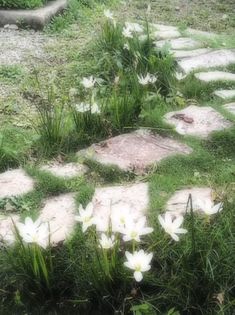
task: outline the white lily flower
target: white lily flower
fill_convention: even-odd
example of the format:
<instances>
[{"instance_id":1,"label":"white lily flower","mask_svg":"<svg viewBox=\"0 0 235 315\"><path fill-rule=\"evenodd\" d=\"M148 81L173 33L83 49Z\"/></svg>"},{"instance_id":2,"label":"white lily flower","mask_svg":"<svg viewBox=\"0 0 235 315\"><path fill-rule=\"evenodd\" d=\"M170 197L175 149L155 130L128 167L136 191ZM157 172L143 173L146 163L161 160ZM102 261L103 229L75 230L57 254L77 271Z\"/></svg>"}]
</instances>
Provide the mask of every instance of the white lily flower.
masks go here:
<instances>
[{"instance_id":1,"label":"white lily flower","mask_svg":"<svg viewBox=\"0 0 235 315\"><path fill-rule=\"evenodd\" d=\"M100 109L97 103L89 104L82 102L83 103L77 104L75 105L76 111L83 113L91 111L90 112L93 114L98 114L100 113Z\"/></svg>"},{"instance_id":2,"label":"white lily flower","mask_svg":"<svg viewBox=\"0 0 235 315\"><path fill-rule=\"evenodd\" d=\"M101 235L101 239L99 240L100 246L100 247L104 249L108 249L112 248L115 244L115 238L113 234L111 237L109 237L105 234L103 232Z\"/></svg>"},{"instance_id":3,"label":"white lily flower","mask_svg":"<svg viewBox=\"0 0 235 315\"><path fill-rule=\"evenodd\" d=\"M105 12L104 13L105 17L111 20L114 20L114 17L112 12L108 9L107 9L103 11Z\"/></svg>"},{"instance_id":4,"label":"white lily flower","mask_svg":"<svg viewBox=\"0 0 235 315\"><path fill-rule=\"evenodd\" d=\"M125 43L123 47L123 49L128 50L129 52L130 48L130 47L128 43Z\"/></svg>"},{"instance_id":5,"label":"white lily flower","mask_svg":"<svg viewBox=\"0 0 235 315\"><path fill-rule=\"evenodd\" d=\"M75 216L75 220L82 223L82 231L85 232L86 232L87 229L94 224L93 211L93 204L91 202L87 205L86 209L83 209L82 205L79 206L79 215L77 216Z\"/></svg>"},{"instance_id":6,"label":"white lily flower","mask_svg":"<svg viewBox=\"0 0 235 315\"><path fill-rule=\"evenodd\" d=\"M109 216L97 215L95 215L94 218L94 223L96 226L96 230L99 232L108 232L110 227L110 220Z\"/></svg>"},{"instance_id":7,"label":"white lily flower","mask_svg":"<svg viewBox=\"0 0 235 315\"><path fill-rule=\"evenodd\" d=\"M141 75L137 75L138 81L141 85L148 85L150 82L150 84L154 84L157 80L157 77L149 73L147 73L146 76Z\"/></svg>"},{"instance_id":8,"label":"white lily flower","mask_svg":"<svg viewBox=\"0 0 235 315\"><path fill-rule=\"evenodd\" d=\"M126 220L128 221L125 223L125 227L120 231L124 236L123 235L123 239L125 242L133 240L133 241L140 242L140 236L146 235L153 232L153 228L144 226L146 225L146 218L147 217L143 216L136 222L135 223L133 219Z\"/></svg>"},{"instance_id":9,"label":"white lily flower","mask_svg":"<svg viewBox=\"0 0 235 315\"><path fill-rule=\"evenodd\" d=\"M207 215L212 215L217 213L223 210L223 203L221 202L215 205L209 198L205 200L197 200L195 203L197 209L202 211Z\"/></svg>"},{"instance_id":10,"label":"white lily flower","mask_svg":"<svg viewBox=\"0 0 235 315\"><path fill-rule=\"evenodd\" d=\"M182 225L184 219L183 216L177 216L174 220L173 217L169 212L166 212L164 218L160 215L159 214L158 219L162 227L164 228L165 232L169 234L175 241L179 241L179 236L176 234L183 234L187 233L187 230L179 227Z\"/></svg>"},{"instance_id":11,"label":"white lily flower","mask_svg":"<svg viewBox=\"0 0 235 315\"><path fill-rule=\"evenodd\" d=\"M26 217L25 219L25 223L17 223L16 226L18 230L20 235L25 243L35 243L39 245L44 248L46 248L49 244L49 227L47 223L42 223L40 219L37 219L34 223L33 221L30 217Z\"/></svg>"},{"instance_id":12,"label":"white lily flower","mask_svg":"<svg viewBox=\"0 0 235 315\"><path fill-rule=\"evenodd\" d=\"M140 282L143 278L143 277L142 273L150 270L151 268L150 263L153 257L153 253L145 253L144 250L138 250L140 251L135 251L132 255L130 252L126 251L125 253L127 260L124 264L127 267L133 270L134 270L134 277L137 282Z\"/></svg>"},{"instance_id":13,"label":"white lily flower","mask_svg":"<svg viewBox=\"0 0 235 315\"><path fill-rule=\"evenodd\" d=\"M119 232L123 230L128 221L132 220L133 218L133 214L131 214L131 211L129 206L125 203L120 203L112 205L112 211L111 215L112 231L115 232Z\"/></svg>"},{"instance_id":14,"label":"white lily flower","mask_svg":"<svg viewBox=\"0 0 235 315\"><path fill-rule=\"evenodd\" d=\"M133 36L132 32L128 27L124 27L122 33L123 36L127 38L133 38Z\"/></svg>"},{"instance_id":15,"label":"white lily flower","mask_svg":"<svg viewBox=\"0 0 235 315\"><path fill-rule=\"evenodd\" d=\"M135 23L126 22L125 24L126 28L128 28L131 32L142 33L144 31L143 26L139 25L141 24Z\"/></svg>"},{"instance_id":16,"label":"white lily flower","mask_svg":"<svg viewBox=\"0 0 235 315\"><path fill-rule=\"evenodd\" d=\"M96 82L96 79L92 76L88 77L84 77L81 82L84 87L88 89L92 88L92 86L93 88Z\"/></svg>"}]
</instances>

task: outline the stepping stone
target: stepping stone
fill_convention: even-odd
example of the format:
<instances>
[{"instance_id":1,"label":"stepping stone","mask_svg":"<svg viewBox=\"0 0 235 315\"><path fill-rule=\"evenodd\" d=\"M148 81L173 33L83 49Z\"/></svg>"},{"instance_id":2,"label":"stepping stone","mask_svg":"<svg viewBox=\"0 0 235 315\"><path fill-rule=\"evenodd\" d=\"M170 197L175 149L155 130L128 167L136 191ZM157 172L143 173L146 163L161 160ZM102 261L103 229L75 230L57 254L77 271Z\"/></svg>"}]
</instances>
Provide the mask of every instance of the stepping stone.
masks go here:
<instances>
[{"instance_id":1,"label":"stepping stone","mask_svg":"<svg viewBox=\"0 0 235 315\"><path fill-rule=\"evenodd\" d=\"M228 99L235 98L235 90L218 90L214 92L215 95L223 99Z\"/></svg>"},{"instance_id":2,"label":"stepping stone","mask_svg":"<svg viewBox=\"0 0 235 315\"><path fill-rule=\"evenodd\" d=\"M13 169L15 170L10 170L0 174L0 198L3 198L13 196L19 196L28 193L34 189L34 182L32 178L28 176L24 170L20 169Z\"/></svg>"},{"instance_id":3,"label":"stepping stone","mask_svg":"<svg viewBox=\"0 0 235 315\"><path fill-rule=\"evenodd\" d=\"M213 132L219 130L223 130L223 129L231 127L233 124L226 119L219 113L210 107L202 107L191 105L186 108L182 110L167 113L164 117L165 117L166 122L175 126L178 133L187 135L196 136L201 138L205 138L209 136Z\"/></svg>"},{"instance_id":4,"label":"stepping stone","mask_svg":"<svg viewBox=\"0 0 235 315\"><path fill-rule=\"evenodd\" d=\"M235 103L231 103L223 105L224 108L228 111L235 115Z\"/></svg>"},{"instance_id":5,"label":"stepping stone","mask_svg":"<svg viewBox=\"0 0 235 315\"><path fill-rule=\"evenodd\" d=\"M175 58L179 59L191 57L197 56L211 52L211 49L207 48L198 48L200 49L190 50L171 50Z\"/></svg>"},{"instance_id":6,"label":"stepping stone","mask_svg":"<svg viewBox=\"0 0 235 315\"><path fill-rule=\"evenodd\" d=\"M61 164L57 162L52 162L51 164L45 165L40 168L41 170L49 172L53 175L57 177L68 178L72 178L77 176L81 176L85 174L87 172L88 168L84 165L77 163L73 163Z\"/></svg>"},{"instance_id":7,"label":"stepping stone","mask_svg":"<svg viewBox=\"0 0 235 315\"><path fill-rule=\"evenodd\" d=\"M20 221L20 219L18 215L13 215L11 216L0 216L0 243L4 242L5 243L8 245L10 245L14 243L15 237L15 228L13 222L16 224Z\"/></svg>"},{"instance_id":8,"label":"stepping stone","mask_svg":"<svg viewBox=\"0 0 235 315\"><path fill-rule=\"evenodd\" d=\"M229 65L230 64L235 63L235 50L231 50L221 49L197 56L186 58L182 60L179 61L178 64L182 70L186 73L190 73L192 71L197 70L203 68L207 68L205 69L216 67L224 67Z\"/></svg>"},{"instance_id":9,"label":"stepping stone","mask_svg":"<svg viewBox=\"0 0 235 315\"><path fill-rule=\"evenodd\" d=\"M76 224L75 217L77 213L76 204L74 198L74 194L68 193L69 194L64 194L54 197L50 198L45 201L45 205L40 213L39 218L44 222L49 222L50 234L51 232L50 239L53 246L64 240L71 235Z\"/></svg>"},{"instance_id":10,"label":"stepping stone","mask_svg":"<svg viewBox=\"0 0 235 315\"><path fill-rule=\"evenodd\" d=\"M212 201L214 201L212 197L213 193L212 189L207 187L193 187L195 188L183 189L175 192L171 198L169 200L166 205L166 211L170 211L173 214L177 216L178 215L182 215L186 213L187 205L190 193L192 196L192 202L193 208L195 211L197 200L202 200L202 201L210 199ZM190 207L189 206L188 211L189 212L190 211Z\"/></svg>"},{"instance_id":11,"label":"stepping stone","mask_svg":"<svg viewBox=\"0 0 235 315\"><path fill-rule=\"evenodd\" d=\"M178 31L178 27L174 26L165 25L161 24L152 24L150 25L156 29L156 30L164 32L164 31L168 32L166 31Z\"/></svg>"},{"instance_id":12,"label":"stepping stone","mask_svg":"<svg viewBox=\"0 0 235 315\"><path fill-rule=\"evenodd\" d=\"M194 35L206 37L210 37L210 38L214 36L217 36L217 34L209 32L199 30L190 28L187 28L186 32L188 36L189 35Z\"/></svg>"},{"instance_id":13,"label":"stepping stone","mask_svg":"<svg viewBox=\"0 0 235 315\"><path fill-rule=\"evenodd\" d=\"M93 145L87 149L78 152L78 155L82 155L88 158L93 159L98 162L105 165L114 165L125 171L131 171L137 174L142 174L146 172L150 166L157 162L159 162L163 159L176 154L188 154L192 152L192 149L186 145L170 138L159 136L147 130L141 130L141 129L134 132L117 136Z\"/></svg>"},{"instance_id":14,"label":"stepping stone","mask_svg":"<svg viewBox=\"0 0 235 315\"><path fill-rule=\"evenodd\" d=\"M137 219L143 215L145 215L148 207L149 202L148 183L138 183L136 184L127 185L121 186L112 186L108 187L96 188L95 193L93 197L92 202L94 206L94 216L96 220L100 223L97 228L99 231L106 230L109 223L111 214L119 213L123 211L129 211L134 219Z\"/></svg>"},{"instance_id":15,"label":"stepping stone","mask_svg":"<svg viewBox=\"0 0 235 315\"><path fill-rule=\"evenodd\" d=\"M195 77L201 81L205 82L222 81L235 81L235 74L227 72L221 71L213 71L209 72L203 72L197 73L196 72Z\"/></svg>"},{"instance_id":16,"label":"stepping stone","mask_svg":"<svg viewBox=\"0 0 235 315\"><path fill-rule=\"evenodd\" d=\"M170 40L166 40L156 41L156 46L157 48L161 48L165 46L166 45L170 45L168 46L172 49L178 50L183 49L191 49L198 48L202 46L202 43L196 40L189 38L182 38L184 37Z\"/></svg>"},{"instance_id":17,"label":"stepping stone","mask_svg":"<svg viewBox=\"0 0 235 315\"><path fill-rule=\"evenodd\" d=\"M177 38L181 36L181 33L177 30L167 30L163 31L157 31L154 33L154 37L157 39L168 39Z\"/></svg>"}]
</instances>

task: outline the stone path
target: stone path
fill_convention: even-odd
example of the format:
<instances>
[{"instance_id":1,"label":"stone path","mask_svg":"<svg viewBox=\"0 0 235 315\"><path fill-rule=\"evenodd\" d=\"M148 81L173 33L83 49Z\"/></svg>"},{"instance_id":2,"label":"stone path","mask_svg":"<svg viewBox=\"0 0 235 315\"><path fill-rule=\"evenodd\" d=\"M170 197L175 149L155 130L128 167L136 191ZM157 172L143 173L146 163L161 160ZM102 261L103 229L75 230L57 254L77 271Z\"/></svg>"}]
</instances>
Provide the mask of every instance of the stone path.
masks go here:
<instances>
[{"instance_id":1,"label":"stone path","mask_svg":"<svg viewBox=\"0 0 235 315\"><path fill-rule=\"evenodd\" d=\"M207 138L212 132L225 129L231 127L233 124L222 116L222 115L212 108L207 106L208 107L202 107L191 105L186 108L182 110L178 111L170 112L165 115L165 121L170 124L176 127L176 131L181 134L189 135L198 137L203 138Z\"/></svg>"},{"instance_id":2,"label":"stone path","mask_svg":"<svg viewBox=\"0 0 235 315\"><path fill-rule=\"evenodd\" d=\"M182 215L186 213L186 209L189 213L191 207L187 208L190 193L192 197L192 205L194 210L197 210L196 207L197 200L201 200L203 202L208 199L212 201L213 201L212 195L213 193L212 189L207 187L195 187L191 188L188 188L177 191L176 191L168 201L165 209L166 211L170 211L173 215Z\"/></svg>"},{"instance_id":3,"label":"stone path","mask_svg":"<svg viewBox=\"0 0 235 315\"><path fill-rule=\"evenodd\" d=\"M21 169L17 169L13 170L10 170L0 174L0 198L10 197L11 196L17 196L25 194L31 192L34 188L34 181Z\"/></svg>"},{"instance_id":4,"label":"stone path","mask_svg":"<svg viewBox=\"0 0 235 315\"><path fill-rule=\"evenodd\" d=\"M185 144L168 137L164 137L143 129L120 135L92 145L88 148L78 152L79 156L86 157L104 165L115 165L124 171L133 172L137 175L144 175L152 166L166 158L178 154L192 154L192 149ZM235 49L214 49L206 47L202 41L190 38L191 35L202 35L206 37L211 37L209 33L189 29L185 32L189 37L183 37L177 27L158 24L152 25L157 48L167 45L177 60L179 70L178 77L182 79L193 71L198 71L194 76L205 83L222 80L235 81L235 74L213 69L220 67L224 67L235 63ZM92 201L97 222L100 222L99 231L104 230L107 225L111 214L127 210L136 218L146 213L149 205L148 183L133 183L128 185L101 187L96 187ZM8 30L0 29L0 65L28 64L29 56L33 59L46 59L45 46L54 40L46 37L42 34L29 31ZM180 134L206 138L214 131L230 128L233 124L214 109L208 106L199 106L191 105L181 110L167 113L164 118L166 122L172 124ZM77 210L73 192L45 199L38 215L43 222L48 222L51 230L51 241L54 246L71 236L76 224L75 217ZM21 196L35 189L35 182L21 169L6 171L0 175L0 198L15 196ZM170 212L174 215L185 214L189 194L192 194L193 203L198 199L203 201L209 199L213 201L213 192L211 188L205 187L192 187L179 190L168 200L165 210ZM53 175L67 179L77 176L83 176L87 171L86 166L76 163L61 164L53 161L51 163L41 166L41 170L49 172ZM21 217L17 214L10 216L0 216L0 236L7 242L11 244L14 240L14 227L12 221L18 222ZM235 90L221 90L215 91L215 95L225 99L235 97ZM235 114L235 103L229 103L221 106L231 113Z\"/></svg>"},{"instance_id":5,"label":"stone path","mask_svg":"<svg viewBox=\"0 0 235 315\"><path fill-rule=\"evenodd\" d=\"M235 115L235 101L234 103L230 103L226 104L223 106L226 110Z\"/></svg>"},{"instance_id":6,"label":"stone path","mask_svg":"<svg viewBox=\"0 0 235 315\"><path fill-rule=\"evenodd\" d=\"M143 174L154 164L161 161L163 159L178 154L189 154L193 151L188 146L170 138L166 137L162 137L147 130L137 130L137 131L112 138L97 144L93 144L90 148L78 152L78 155L87 157L105 165L114 165L120 168L121 170L133 172L137 174Z\"/></svg>"},{"instance_id":7,"label":"stone path","mask_svg":"<svg viewBox=\"0 0 235 315\"><path fill-rule=\"evenodd\" d=\"M227 72L221 71L211 71L209 72L200 72L195 74L195 77L199 80L205 82L223 81L235 81L235 74Z\"/></svg>"},{"instance_id":8,"label":"stone path","mask_svg":"<svg viewBox=\"0 0 235 315\"><path fill-rule=\"evenodd\" d=\"M72 178L77 176L81 176L85 174L86 173L88 169L85 165L76 163L71 163L63 164L56 162L52 162L49 164L41 166L40 170L46 171L57 177L68 178Z\"/></svg>"},{"instance_id":9,"label":"stone path","mask_svg":"<svg viewBox=\"0 0 235 315\"><path fill-rule=\"evenodd\" d=\"M215 95L223 99L228 99L235 98L235 90L218 90L214 92Z\"/></svg>"}]
</instances>

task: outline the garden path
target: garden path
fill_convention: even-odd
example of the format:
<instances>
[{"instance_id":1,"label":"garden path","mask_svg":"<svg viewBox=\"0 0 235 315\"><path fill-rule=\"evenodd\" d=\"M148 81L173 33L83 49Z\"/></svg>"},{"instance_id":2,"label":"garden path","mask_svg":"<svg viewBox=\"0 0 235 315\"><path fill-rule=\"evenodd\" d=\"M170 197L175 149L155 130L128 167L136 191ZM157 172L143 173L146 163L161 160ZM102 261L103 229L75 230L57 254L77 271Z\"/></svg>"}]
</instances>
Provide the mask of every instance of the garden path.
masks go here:
<instances>
[{"instance_id":1,"label":"garden path","mask_svg":"<svg viewBox=\"0 0 235 315\"><path fill-rule=\"evenodd\" d=\"M175 154L190 154L193 150L186 145L172 139L154 135L147 131L139 131L128 134L121 135L93 145L85 151L79 152L79 155L88 154L89 158L105 165L115 165L123 171L133 172L142 176L149 168L161 160ZM176 56L181 76L187 76L192 71L199 71L194 75L199 79L207 82L222 78L234 81L234 74L221 72L216 74L211 72L201 74L201 68L209 70L226 66L235 63L235 51L231 49L214 49L203 46L203 42L189 37L181 37L176 27L155 24L156 32L159 36L158 46L168 45ZM33 61L41 58L46 59L47 55L44 48L52 39L42 34L29 31L7 30L3 28L0 32L0 64L10 65L19 63L33 66ZM124 207L128 207L137 215L146 211L149 202L148 183L142 183L138 180L135 184L96 188L93 200L98 215L101 219L101 225L107 220L111 205L113 210L119 211ZM181 111L171 112L165 115L165 120L176 127L176 132L185 135L207 138L213 131L226 129L232 126L231 122L210 106L202 107L191 105ZM72 231L75 225L76 208L73 194L63 194L44 201L44 206L39 217L44 221L49 221L53 233L52 242L56 243L64 240ZM0 198L5 197L23 195L34 188L34 181L19 169L0 174ZM189 193L194 196L213 200L213 191L207 187L195 187L190 190L186 189L176 192L168 202L166 209L176 214L184 212ZM83 176L87 169L80 165L52 164L45 166L40 170L50 172L55 176L64 177ZM0 221L1 236L7 241L12 241L13 235L10 231L13 227L12 222L5 216L1 216ZM235 90L221 91L214 93L224 99L235 96ZM224 108L234 114L235 108L235 103L224 104ZM188 34L210 36L206 33L188 30ZM19 216L12 216L13 220L19 220Z\"/></svg>"}]
</instances>

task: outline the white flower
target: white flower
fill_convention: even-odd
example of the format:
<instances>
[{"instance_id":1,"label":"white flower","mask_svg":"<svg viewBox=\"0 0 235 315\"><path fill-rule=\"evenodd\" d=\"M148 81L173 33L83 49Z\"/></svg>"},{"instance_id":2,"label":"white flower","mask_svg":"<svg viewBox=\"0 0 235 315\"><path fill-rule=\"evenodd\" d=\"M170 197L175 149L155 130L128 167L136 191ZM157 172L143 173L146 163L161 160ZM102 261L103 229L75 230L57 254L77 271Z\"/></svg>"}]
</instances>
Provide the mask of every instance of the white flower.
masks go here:
<instances>
[{"instance_id":1,"label":"white flower","mask_svg":"<svg viewBox=\"0 0 235 315\"><path fill-rule=\"evenodd\" d=\"M127 38L133 38L133 36L132 32L128 27L124 27L122 33L123 36Z\"/></svg>"},{"instance_id":2,"label":"white flower","mask_svg":"<svg viewBox=\"0 0 235 315\"><path fill-rule=\"evenodd\" d=\"M16 226L18 230L20 235L25 243L35 243L39 245L44 248L48 247L49 239L49 227L47 223L42 223L40 219L37 219L34 223L33 221L30 217L26 217L25 219L25 223L17 223Z\"/></svg>"},{"instance_id":3,"label":"white flower","mask_svg":"<svg viewBox=\"0 0 235 315\"><path fill-rule=\"evenodd\" d=\"M146 225L146 216L142 217L136 222L135 223L133 219L126 220L128 221L125 224L125 226L120 232L124 235L123 238L124 241L128 241L132 240L138 242L140 242L140 236L146 235L153 232L153 228L144 226Z\"/></svg>"},{"instance_id":4,"label":"white flower","mask_svg":"<svg viewBox=\"0 0 235 315\"><path fill-rule=\"evenodd\" d=\"M133 217L129 205L125 203L119 202L119 203L112 205L111 221L112 225L112 231L115 232L119 232L123 230L128 221L130 221Z\"/></svg>"},{"instance_id":5,"label":"white flower","mask_svg":"<svg viewBox=\"0 0 235 315\"><path fill-rule=\"evenodd\" d=\"M126 22L125 24L126 28L128 28L131 32L142 33L144 31L143 27L139 24L138 23L134 23Z\"/></svg>"},{"instance_id":6,"label":"white flower","mask_svg":"<svg viewBox=\"0 0 235 315\"><path fill-rule=\"evenodd\" d=\"M81 102L83 103L77 104L75 105L76 111L83 113L91 111L90 112L93 114L98 114L100 113L100 109L97 103L89 104L85 103Z\"/></svg>"},{"instance_id":7,"label":"white flower","mask_svg":"<svg viewBox=\"0 0 235 315\"><path fill-rule=\"evenodd\" d=\"M91 202L87 205L86 209L83 209L82 205L79 206L79 215L77 216L75 216L75 220L82 223L82 231L85 232L86 232L87 229L94 224L93 211L93 204Z\"/></svg>"},{"instance_id":8,"label":"white flower","mask_svg":"<svg viewBox=\"0 0 235 315\"><path fill-rule=\"evenodd\" d=\"M96 83L96 79L92 76L88 77L84 77L81 82L84 87L88 89L94 87L95 83Z\"/></svg>"},{"instance_id":9,"label":"white flower","mask_svg":"<svg viewBox=\"0 0 235 315\"><path fill-rule=\"evenodd\" d=\"M164 228L165 232L169 234L175 241L179 241L179 238L177 234L183 234L187 233L187 230L180 227L183 222L184 219L183 216L177 216L174 220L173 217L169 212L166 212L164 218L160 215L159 214L158 219L163 228Z\"/></svg>"},{"instance_id":10,"label":"white flower","mask_svg":"<svg viewBox=\"0 0 235 315\"><path fill-rule=\"evenodd\" d=\"M123 47L123 49L128 50L129 52L130 48L130 47L128 43L125 43Z\"/></svg>"},{"instance_id":11,"label":"white flower","mask_svg":"<svg viewBox=\"0 0 235 315\"><path fill-rule=\"evenodd\" d=\"M214 205L212 201L208 198L209 199L201 200L197 200L195 203L195 207L199 210L203 211L206 215L210 215L215 214L223 210L223 203L221 203L221 202L215 205Z\"/></svg>"},{"instance_id":12,"label":"white flower","mask_svg":"<svg viewBox=\"0 0 235 315\"><path fill-rule=\"evenodd\" d=\"M112 12L108 9L107 9L103 11L105 12L104 13L105 17L111 20L114 20L114 17Z\"/></svg>"},{"instance_id":13,"label":"white flower","mask_svg":"<svg viewBox=\"0 0 235 315\"><path fill-rule=\"evenodd\" d=\"M104 249L108 249L112 248L115 244L115 238L113 234L111 237L106 237L108 236L103 233L101 235L101 239L99 240L100 246L100 247Z\"/></svg>"},{"instance_id":14,"label":"white flower","mask_svg":"<svg viewBox=\"0 0 235 315\"><path fill-rule=\"evenodd\" d=\"M150 84L154 84L157 80L157 77L149 73L147 73L146 76L141 75L137 75L138 79L138 82L142 85L148 85L150 82Z\"/></svg>"},{"instance_id":15,"label":"white flower","mask_svg":"<svg viewBox=\"0 0 235 315\"><path fill-rule=\"evenodd\" d=\"M133 270L134 270L134 277L137 282L140 282L143 278L143 277L142 273L150 270L151 266L150 267L150 263L153 257L153 254L151 253L146 253L142 250L138 250L140 251L135 251L132 255L131 253L126 251L125 253L127 260L124 264L127 267Z\"/></svg>"},{"instance_id":16,"label":"white flower","mask_svg":"<svg viewBox=\"0 0 235 315\"><path fill-rule=\"evenodd\" d=\"M109 216L105 216L97 215L94 218L94 223L96 226L96 230L99 232L107 232L109 230L110 224L110 220Z\"/></svg>"}]
</instances>

